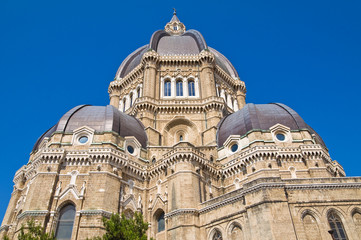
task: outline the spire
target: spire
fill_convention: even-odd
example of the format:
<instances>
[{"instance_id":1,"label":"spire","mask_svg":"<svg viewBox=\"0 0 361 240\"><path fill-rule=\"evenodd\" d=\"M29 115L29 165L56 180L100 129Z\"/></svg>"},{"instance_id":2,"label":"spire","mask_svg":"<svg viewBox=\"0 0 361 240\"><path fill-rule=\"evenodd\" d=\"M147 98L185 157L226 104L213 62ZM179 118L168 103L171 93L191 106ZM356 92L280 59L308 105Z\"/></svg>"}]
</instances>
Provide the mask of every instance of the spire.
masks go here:
<instances>
[{"instance_id":1,"label":"spire","mask_svg":"<svg viewBox=\"0 0 361 240\"><path fill-rule=\"evenodd\" d=\"M170 22L178 22L179 24L180 20L178 18L176 14L176 10L174 7L173 9L174 13L173 11L173 16Z\"/></svg>"},{"instance_id":2,"label":"spire","mask_svg":"<svg viewBox=\"0 0 361 240\"><path fill-rule=\"evenodd\" d=\"M179 35L183 34L186 30L186 29L183 23L181 23L177 16L176 10L177 9L173 8L173 15L171 21L167 23L164 30L172 35Z\"/></svg>"}]
</instances>

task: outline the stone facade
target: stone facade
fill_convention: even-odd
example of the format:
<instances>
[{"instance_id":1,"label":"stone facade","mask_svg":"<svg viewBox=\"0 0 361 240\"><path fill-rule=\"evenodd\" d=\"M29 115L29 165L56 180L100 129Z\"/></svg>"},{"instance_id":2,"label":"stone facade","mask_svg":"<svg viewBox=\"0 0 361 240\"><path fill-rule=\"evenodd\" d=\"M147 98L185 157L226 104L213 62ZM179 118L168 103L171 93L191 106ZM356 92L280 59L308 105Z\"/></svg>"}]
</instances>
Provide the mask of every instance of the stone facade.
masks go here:
<instances>
[{"instance_id":1,"label":"stone facade","mask_svg":"<svg viewBox=\"0 0 361 240\"><path fill-rule=\"evenodd\" d=\"M64 206L73 205L76 210L70 239L85 239L103 234L104 230L101 219L115 213L124 213L128 216L140 210L149 224L148 236L158 239L245 239L330 240L331 217L340 223L334 235L335 239L361 239L361 177L346 177L343 168L329 157L328 150L320 137L302 119L296 112L282 104L253 105L245 103L246 87L229 61L213 48L208 47L202 35L193 29L188 31L175 14L165 29L154 33L149 44L138 49L125 59L109 87L110 105L105 107L79 106L66 113L56 125L41 136L35 145L28 163L16 172L14 179L14 189L0 231L0 238L5 234L15 240L20 228L29 218L33 218L49 232L57 232L59 217Z\"/></svg>"}]
</instances>

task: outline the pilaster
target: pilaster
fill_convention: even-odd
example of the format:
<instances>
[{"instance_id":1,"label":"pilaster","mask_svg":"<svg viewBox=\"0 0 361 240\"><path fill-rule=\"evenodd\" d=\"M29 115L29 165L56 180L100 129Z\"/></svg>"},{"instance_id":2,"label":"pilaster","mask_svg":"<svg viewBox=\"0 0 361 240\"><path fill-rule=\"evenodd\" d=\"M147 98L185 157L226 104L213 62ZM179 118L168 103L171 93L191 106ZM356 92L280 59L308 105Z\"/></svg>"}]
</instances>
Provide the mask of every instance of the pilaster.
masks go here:
<instances>
[{"instance_id":1,"label":"pilaster","mask_svg":"<svg viewBox=\"0 0 361 240\"><path fill-rule=\"evenodd\" d=\"M214 73L214 64L215 58L213 54L207 49L205 50L204 50L199 54L201 63L201 74L200 72L201 88L202 98L206 98L214 96L217 96L215 84Z\"/></svg>"}]
</instances>

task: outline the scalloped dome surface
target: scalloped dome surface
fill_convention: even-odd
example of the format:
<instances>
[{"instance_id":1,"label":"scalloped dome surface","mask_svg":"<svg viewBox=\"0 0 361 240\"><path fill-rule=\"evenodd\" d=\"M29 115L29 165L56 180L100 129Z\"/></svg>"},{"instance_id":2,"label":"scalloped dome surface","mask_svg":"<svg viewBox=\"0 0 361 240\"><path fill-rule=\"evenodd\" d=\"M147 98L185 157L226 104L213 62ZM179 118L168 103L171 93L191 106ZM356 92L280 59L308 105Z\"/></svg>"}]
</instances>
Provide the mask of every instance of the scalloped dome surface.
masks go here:
<instances>
[{"instance_id":1,"label":"scalloped dome surface","mask_svg":"<svg viewBox=\"0 0 361 240\"><path fill-rule=\"evenodd\" d=\"M42 135L35 144L32 151L36 151L40 143L46 137L50 137L55 132L72 133L76 129L83 126L89 127L99 133L112 131L118 133L121 137L129 136L133 136L141 143L142 147L146 147L147 141L147 136L145 132L143 124L137 119L121 112L117 109L110 105L106 106L100 106L80 105L75 107L62 116L58 123L56 124Z\"/></svg>"},{"instance_id":2,"label":"scalloped dome surface","mask_svg":"<svg viewBox=\"0 0 361 240\"><path fill-rule=\"evenodd\" d=\"M181 35L171 35L163 30L159 30L154 32L151 38L150 43L139 48L130 54L122 63L117 71L116 76L122 78L126 76L129 73L137 66L141 63L142 56L148 49L152 49L162 56L167 55L196 55L200 53L203 49L209 49L215 56L215 63L220 67L227 73L234 78L238 78L239 76L237 72L233 66L227 58L215 49L208 47L202 35L198 31L194 30L189 30Z\"/></svg>"},{"instance_id":3,"label":"scalloped dome surface","mask_svg":"<svg viewBox=\"0 0 361 240\"><path fill-rule=\"evenodd\" d=\"M245 105L245 107L238 111L223 118L218 126L217 135L217 143L218 147L221 147L230 135L240 135L242 136L252 130L267 130L278 123L288 127L292 130L298 130L305 129L309 130L311 134L315 134L317 143L326 147L321 137L309 126L303 120L293 109L281 103L261 104L254 104L250 103Z\"/></svg>"}]
</instances>

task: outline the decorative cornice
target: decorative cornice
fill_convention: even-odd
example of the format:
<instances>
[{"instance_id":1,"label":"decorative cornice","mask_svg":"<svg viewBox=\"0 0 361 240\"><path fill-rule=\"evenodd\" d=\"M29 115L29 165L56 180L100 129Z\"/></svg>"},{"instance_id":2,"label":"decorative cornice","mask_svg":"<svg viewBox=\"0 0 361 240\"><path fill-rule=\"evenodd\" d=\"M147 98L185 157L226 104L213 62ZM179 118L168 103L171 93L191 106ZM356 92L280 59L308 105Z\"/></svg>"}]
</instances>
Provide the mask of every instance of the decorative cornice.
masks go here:
<instances>
[{"instance_id":1,"label":"decorative cornice","mask_svg":"<svg viewBox=\"0 0 361 240\"><path fill-rule=\"evenodd\" d=\"M261 183L246 189L242 190L243 189L238 190L236 190L240 192L235 196L216 202L218 200L215 199L220 199L224 198L224 195L215 198L201 204L207 204L205 203L212 201L216 201L212 204L199 210L199 213L202 214L221 207L231 204L240 200L243 200L245 195L262 189L275 188L283 188L285 184L281 183Z\"/></svg>"},{"instance_id":2,"label":"decorative cornice","mask_svg":"<svg viewBox=\"0 0 361 240\"><path fill-rule=\"evenodd\" d=\"M136 79L142 76L144 69L143 64L140 64L137 66L123 78L119 79L115 79L114 81L110 82L110 84L108 88L108 93L111 94L114 88L122 89L127 87L126 86L130 85Z\"/></svg>"},{"instance_id":3,"label":"decorative cornice","mask_svg":"<svg viewBox=\"0 0 361 240\"><path fill-rule=\"evenodd\" d=\"M241 92L246 93L246 87L244 81L242 81L239 79L235 79L233 78L220 67L221 66L216 65L215 69L215 73L219 76L228 84L236 90L240 90Z\"/></svg>"},{"instance_id":4,"label":"decorative cornice","mask_svg":"<svg viewBox=\"0 0 361 240\"><path fill-rule=\"evenodd\" d=\"M222 111L224 107L224 102L222 98L218 97L212 97L205 99L183 99L161 100L157 100L152 98L146 97L136 98L131 111L129 114L134 116L137 112L146 110L159 113L200 113L208 111L214 109Z\"/></svg>"},{"instance_id":5,"label":"decorative cornice","mask_svg":"<svg viewBox=\"0 0 361 240\"><path fill-rule=\"evenodd\" d=\"M98 210L81 210L77 212L81 214L81 215L92 216L96 215L100 215L104 217L110 218L113 213L111 212L100 209L96 209Z\"/></svg>"},{"instance_id":6,"label":"decorative cornice","mask_svg":"<svg viewBox=\"0 0 361 240\"><path fill-rule=\"evenodd\" d=\"M288 184L284 187L288 190L303 190L322 189L330 189L349 188L360 188L361 190L361 183L317 183L315 184Z\"/></svg>"},{"instance_id":7,"label":"decorative cornice","mask_svg":"<svg viewBox=\"0 0 361 240\"><path fill-rule=\"evenodd\" d=\"M25 211L21 213L21 214L17 216L17 220L18 218L19 220L25 217L30 216L34 217L39 216L44 216L48 214L50 212L47 210L27 210L29 211Z\"/></svg>"},{"instance_id":8,"label":"decorative cornice","mask_svg":"<svg viewBox=\"0 0 361 240\"><path fill-rule=\"evenodd\" d=\"M179 215L192 214L198 214L198 211L199 210L191 208L193 209L180 209L174 210L166 214L165 213L165 218L171 218Z\"/></svg>"},{"instance_id":9,"label":"decorative cornice","mask_svg":"<svg viewBox=\"0 0 361 240\"><path fill-rule=\"evenodd\" d=\"M228 162L222 166L222 173L225 177L229 177L235 172L241 171L242 167L245 166L250 165L257 161L262 160L271 159L283 161L290 161L291 158L293 162L294 161L301 161L304 159L317 158L324 159L330 162L332 161L328 154L321 146L317 144L311 145L301 145L297 147L280 147L276 145L256 146L250 148L250 149L242 151L241 150L239 154L235 154L233 159Z\"/></svg>"}]
</instances>

